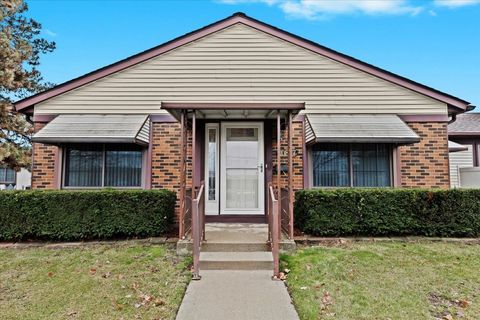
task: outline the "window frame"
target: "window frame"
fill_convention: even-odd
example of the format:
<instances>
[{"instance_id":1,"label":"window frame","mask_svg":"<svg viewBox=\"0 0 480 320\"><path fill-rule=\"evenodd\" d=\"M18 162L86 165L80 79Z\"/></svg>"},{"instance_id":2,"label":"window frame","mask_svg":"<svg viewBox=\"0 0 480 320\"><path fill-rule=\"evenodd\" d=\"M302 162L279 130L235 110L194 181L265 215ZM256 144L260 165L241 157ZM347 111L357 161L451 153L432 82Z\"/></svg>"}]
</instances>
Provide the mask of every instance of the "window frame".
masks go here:
<instances>
[{"instance_id":1,"label":"window frame","mask_svg":"<svg viewBox=\"0 0 480 320\"><path fill-rule=\"evenodd\" d=\"M68 186L65 184L66 180L67 166L67 153L69 148L76 145L87 145L85 144L77 143L75 144L67 144L62 147L62 161L61 188L68 190L88 190L111 189L117 189L121 190L134 189L145 189L145 179L146 165L146 154L148 149L140 146L139 145L142 156L141 163L141 177L140 186L105 186L105 178L106 156L106 145L115 145L115 143L97 143L102 145L102 157L101 186ZM129 145L131 144L125 143L120 143L117 145Z\"/></svg>"},{"instance_id":2,"label":"window frame","mask_svg":"<svg viewBox=\"0 0 480 320\"><path fill-rule=\"evenodd\" d=\"M0 184L5 185L16 185L17 180L17 176L16 174L17 172L13 169L9 168L5 166L6 167L0 167L0 170L3 170L5 174L5 180L7 177L7 170L12 170L14 172L13 177L13 181L4 180L0 180Z\"/></svg>"},{"instance_id":3,"label":"window frame","mask_svg":"<svg viewBox=\"0 0 480 320\"><path fill-rule=\"evenodd\" d=\"M308 161L309 188L316 189L328 189L351 188L391 188L395 187L395 164L395 160L394 153L396 146L392 144L384 143L328 143L331 144L335 144L339 145L343 144L348 146L349 186L315 186L314 183L314 174L313 176L314 166L313 147L318 144L323 144L321 143L315 143L309 147L307 151ZM380 145L378 144L386 145L389 162L389 180L390 182L388 186L375 186L371 187L365 186L354 186L354 172L353 167L352 146L355 145Z\"/></svg>"}]
</instances>

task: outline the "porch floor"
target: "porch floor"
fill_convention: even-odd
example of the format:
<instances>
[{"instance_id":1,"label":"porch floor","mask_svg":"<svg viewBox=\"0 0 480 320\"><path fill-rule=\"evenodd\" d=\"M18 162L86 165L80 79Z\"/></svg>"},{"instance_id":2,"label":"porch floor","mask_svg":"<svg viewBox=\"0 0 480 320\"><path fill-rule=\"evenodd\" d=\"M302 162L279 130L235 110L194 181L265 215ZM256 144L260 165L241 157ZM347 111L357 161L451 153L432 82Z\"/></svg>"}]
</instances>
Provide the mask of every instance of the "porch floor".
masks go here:
<instances>
[{"instance_id":1,"label":"porch floor","mask_svg":"<svg viewBox=\"0 0 480 320\"><path fill-rule=\"evenodd\" d=\"M239 223L207 223L205 229L207 242L218 243L265 243L268 239L268 224Z\"/></svg>"}]
</instances>

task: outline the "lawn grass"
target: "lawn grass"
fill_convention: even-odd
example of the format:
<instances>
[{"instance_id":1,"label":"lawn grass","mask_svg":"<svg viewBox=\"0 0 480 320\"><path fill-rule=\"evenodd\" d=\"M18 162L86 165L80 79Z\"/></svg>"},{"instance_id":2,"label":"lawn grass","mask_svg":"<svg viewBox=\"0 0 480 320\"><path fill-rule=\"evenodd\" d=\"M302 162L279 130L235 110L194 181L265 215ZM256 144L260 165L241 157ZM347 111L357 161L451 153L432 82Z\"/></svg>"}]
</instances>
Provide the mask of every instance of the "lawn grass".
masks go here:
<instances>
[{"instance_id":1,"label":"lawn grass","mask_svg":"<svg viewBox=\"0 0 480 320\"><path fill-rule=\"evenodd\" d=\"M282 267L290 269L287 285L301 319L467 319L480 319L480 246L450 243L396 243L355 243L342 245L335 247L321 247L301 248L292 254L282 256Z\"/></svg>"},{"instance_id":2,"label":"lawn grass","mask_svg":"<svg viewBox=\"0 0 480 320\"><path fill-rule=\"evenodd\" d=\"M44 248L16 249L0 249L0 319L7 319L170 319L174 319L191 275L187 270L188 259L179 258L173 250L163 245L148 246L136 245L114 246L109 244L76 248L48 249Z\"/></svg>"}]
</instances>

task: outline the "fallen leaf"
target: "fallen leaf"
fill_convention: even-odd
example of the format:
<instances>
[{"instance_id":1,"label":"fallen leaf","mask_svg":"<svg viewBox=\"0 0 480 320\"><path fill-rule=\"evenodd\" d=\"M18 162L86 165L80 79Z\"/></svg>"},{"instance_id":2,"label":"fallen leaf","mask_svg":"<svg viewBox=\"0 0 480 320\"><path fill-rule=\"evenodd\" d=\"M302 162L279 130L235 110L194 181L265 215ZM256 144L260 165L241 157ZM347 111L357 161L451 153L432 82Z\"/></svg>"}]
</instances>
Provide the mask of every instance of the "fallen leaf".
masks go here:
<instances>
[{"instance_id":1,"label":"fallen leaf","mask_svg":"<svg viewBox=\"0 0 480 320\"><path fill-rule=\"evenodd\" d=\"M124 306L123 304L119 304L117 303L115 307L116 307L117 310L123 310Z\"/></svg>"},{"instance_id":2,"label":"fallen leaf","mask_svg":"<svg viewBox=\"0 0 480 320\"><path fill-rule=\"evenodd\" d=\"M155 307L156 306L160 306L165 304L165 303L164 301L160 299L156 299L154 302Z\"/></svg>"},{"instance_id":3,"label":"fallen leaf","mask_svg":"<svg viewBox=\"0 0 480 320\"><path fill-rule=\"evenodd\" d=\"M285 275L286 274L290 273L291 270L287 268L285 269L284 270Z\"/></svg>"},{"instance_id":4,"label":"fallen leaf","mask_svg":"<svg viewBox=\"0 0 480 320\"><path fill-rule=\"evenodd\" d=\"M331 296L328 291L325 291L322 298L322 303L326 308L327 306L332 304L332 300Z\"/></svg>"},{"instance_id":5,"label":"fallen leaf","mask_svg":"<svg viewBox=\"0 0 480 320\"><path fill-rule=\"evenodd\" d=\"M453 319L452 315L448 314L449 315L446 315L442 318L445 320L453 320Z\"/></svg>"},{"instance_id":6,"label":"fallen leaf","mask_svg":"<svg viewBox=\"0 0 480 320\"><path fill-rule=\"evenodd\" d=\"M300 287L300 290L307 290L307 287L303 286L304 287Z\"/></svg>"},{"instance_id":7,"label":"fallen leaf","mask_svg":"<svg viewBox=\"0 0 480 320\"><path fill-rule=\"evenodd\" d=\"M48 277L52 277L54 273L52 272L48 272L47 276L48 274Z\"/></svg>"},{"instance_id":8,"label":"fallen leaf","mask_svg":"<svg viewBox=\"0 0 480 320\"><path fill-rule=\"evenodd\" d=\"M308 272L309 271L313 268L312 267L310 264L306 264L305 266Z\"/></svg>"},{"instance_id":9,"label":"fallen leaf","mask_svg":"<svg viewBox=\"0 0 480 320\"><path fill-rule=\"evenodd\" d=\"M109 272L106 273L102 275L103 278L107 278L111 276L111 273Z\"/></svg>"},{"instance_id":10,"label":"fallen leaf","mask_svg":"<svg viewBox=\"0 0 480 320\"><path fill-rule=\"evenodd\" d=\"M317 283L314 285L315 289L319 289L325 284L321 283Z\"/></svg>"},{"instance_id":11,"label":"fallen leaf","mask_svg":"<svg viewBox=\"0 0 480 320\"><path fill-rule=\"evenodd\" d=\"M95 275L97 270L95 269L97 268L91 268L90 270L90 274L93 275Z\"/></svg>"},{"instance_id":12,"label":"fallen leaf","mask_svg":"<svg viewBox=\"0 0 480 320\"><path fill-rule=\"evenodd\" d=\"M472 303L470 301L466 300L460 300L459 299L458 304L461 306L459 307L466 308Z\"/></svg>"},{"instance_id":13,"label":"fallen leaf","mask_svg":"<svg viewBox=\"0 0 480 320\"><path fill-rule=\"evenodd\" d=\"M135 302L134 307L138 309L139 308L142 306L140 303L136 303Z\"/></svg>"}]
</instances>

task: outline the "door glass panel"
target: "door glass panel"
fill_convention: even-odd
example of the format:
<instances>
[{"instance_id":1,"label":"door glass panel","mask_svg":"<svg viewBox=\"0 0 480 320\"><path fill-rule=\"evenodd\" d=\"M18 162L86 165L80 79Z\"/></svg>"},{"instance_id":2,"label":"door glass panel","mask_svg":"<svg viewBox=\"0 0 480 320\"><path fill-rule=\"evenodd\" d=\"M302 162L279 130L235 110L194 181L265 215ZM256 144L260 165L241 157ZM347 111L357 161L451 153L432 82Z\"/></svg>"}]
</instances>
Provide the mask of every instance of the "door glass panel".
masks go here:
<instances>
[{"instance_id":1,"label":"door glass panel","mask_svg":"<svg viewBox=\"0 0 480 320\"><path fill-rule=\"evenodd\" d=\"M226 169L226 182L227 186L226 195L226 208L253 209L258 208L258 170L256 169Z\"/></svg>"},{"instance_id":2,"label":"door glass panel","mask_svg":"<svg viewBox=\"0 0 480 320\"><path fill-rule=\"evenodd\" d=\"M258 129L256 128L227 128L227 141L257 141L258 139Z\"/></svg>"},{"instance_id":3,"label":"door glass panel","mask_svg":"<svg viewBox=\"0 0 480 320\"><path fill-rule=\"evenodd\" d=\"M215 185L216 187L216 133L216 129L209 129L208 134L208 142L209 140L208 147L208 188L209 186L208 195L208 200L215 200L216 194Z\"/></svg>"},{"instance_id":4,"label":"door glass panel","mask_svg":"<svg viewBox=\"0 0 480 320\"><path fill-rule=\"evenodd\" d=\"M257 168L258 164L258 133L256 128L227 128L226 154L226 168Z\"/></svg>"},{"instance_id":5,"label":"door glass panel","mask_svg":"<svg viewBox=\"0 0 480 320\"><path fill-rule=\"evenodd\" d=\"M226 208L235 209L254 209L259 207L258 198L258 186L259 178L258 165L259 155L258 128L226 128L226 161L225 165L226 175Z\"/></svg>"}]
</instances>

